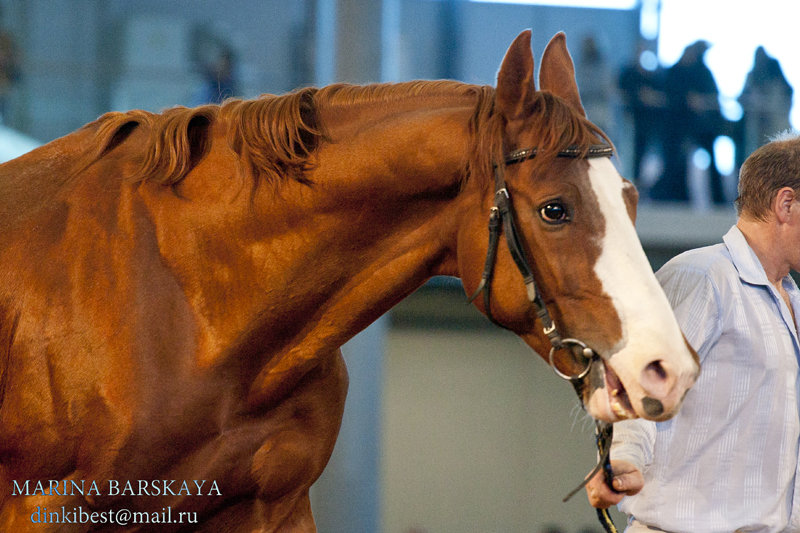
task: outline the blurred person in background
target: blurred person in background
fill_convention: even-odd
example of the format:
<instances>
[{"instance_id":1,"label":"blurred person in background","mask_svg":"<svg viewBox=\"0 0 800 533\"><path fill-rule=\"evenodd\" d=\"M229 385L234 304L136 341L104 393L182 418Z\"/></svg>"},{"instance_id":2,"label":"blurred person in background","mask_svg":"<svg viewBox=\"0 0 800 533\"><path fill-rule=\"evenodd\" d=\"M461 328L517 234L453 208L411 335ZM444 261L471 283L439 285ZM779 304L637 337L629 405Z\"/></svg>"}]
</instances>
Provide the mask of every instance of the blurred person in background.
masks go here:
<instances>
[{"instance_id":1,"label":"blurred person in background","mask_svg":"<svg viewBox=\"0 0 800 533\"><path fill-rule=\"evenodd\" d=\"M790 128L789 116L792 105L793 89L786 79L777 60L769 56L763 46L759 46L755 51L753 67L747 76L743 90L738 100L742 107L744 127L742 144L739 151L744 159L744 154L749 154L767 141L770 136Z\"/></svg>"},{"instance_id":2,"label":"blurred person in background","mask_svg":"<svg viewBox=\"0 0 800 533\"><path fill-rule=\"evenodd\" d=\"M640 190L646 185L643 176L642 161L648 151L657 152L661 157L662 125L666 118L665 114L667 98L663 88L663 73L660 69L648 70L643 66L642 57L647 50L645 43L640 43L633 61L621 69L618 81L618 85L624 108L633 127L633 179Z\"/></svg>"},{"instance_id":3,"label":"blurred person in background","mask_svg":"<svg viewBox=\"0 0 800 533\"><path fill-rule=\"evenodd\" d=\"M689 201L688 167L691 156L698 148L706 151L711 159L708 168L711 197L714 203L721 203L725 201L721 178L716 167L713 145L717 136L725 133L726 123L721 114L718 88L711 72L703 61L710 44L701 40L686 47L678 62L666 70L664 82L667 104L665 119L664 155L665 163L664 174L653 186L650 195L655 201Z\"/></svg>"}]
</instances>

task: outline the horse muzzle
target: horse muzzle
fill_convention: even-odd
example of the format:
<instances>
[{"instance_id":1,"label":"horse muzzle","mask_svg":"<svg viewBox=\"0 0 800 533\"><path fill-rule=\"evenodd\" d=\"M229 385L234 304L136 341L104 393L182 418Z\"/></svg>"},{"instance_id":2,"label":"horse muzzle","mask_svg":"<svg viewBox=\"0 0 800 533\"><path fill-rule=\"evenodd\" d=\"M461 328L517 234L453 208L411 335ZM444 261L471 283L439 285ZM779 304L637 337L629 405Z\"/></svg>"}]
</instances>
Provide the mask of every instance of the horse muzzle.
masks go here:
<instances>
[{"instance_id":1,"label":"horse muzzle","mask_svg":"<svg viewBox=\"0 0 800 533\"><path fill-rule=\"evenodd\" d=\"M640 418L656 421L664 421L675 415L679 409L687 392L694 384L699 374L699 366L694 358L687 355L674 360L652 359L648 361L640 356L630 356L623 351L594 364L588 376L583 398L586 410L593 418L609 422L614 422L625 419Z\"/></svg>"}]
</instances>

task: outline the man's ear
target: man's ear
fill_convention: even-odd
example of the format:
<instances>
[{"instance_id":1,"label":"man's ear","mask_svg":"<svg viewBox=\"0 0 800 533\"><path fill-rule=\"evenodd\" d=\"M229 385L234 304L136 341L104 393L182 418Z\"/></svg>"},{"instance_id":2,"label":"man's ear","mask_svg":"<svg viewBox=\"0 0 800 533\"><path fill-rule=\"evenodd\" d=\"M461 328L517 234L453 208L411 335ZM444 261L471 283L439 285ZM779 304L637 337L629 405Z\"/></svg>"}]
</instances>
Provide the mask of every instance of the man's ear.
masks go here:
<instances>
[{"instance_id":1,"label":"man's ear","mask_svg":"<svg viewBox=\"0 0 800 533\"><path fill-rule=\"evenodd\" d=\"M794 190L790 187L784 187L778 190L772 203L773 210L779 222L785 223L789 221L791 217L793 204L798 199Z\"/></svg>"}]
</instances>

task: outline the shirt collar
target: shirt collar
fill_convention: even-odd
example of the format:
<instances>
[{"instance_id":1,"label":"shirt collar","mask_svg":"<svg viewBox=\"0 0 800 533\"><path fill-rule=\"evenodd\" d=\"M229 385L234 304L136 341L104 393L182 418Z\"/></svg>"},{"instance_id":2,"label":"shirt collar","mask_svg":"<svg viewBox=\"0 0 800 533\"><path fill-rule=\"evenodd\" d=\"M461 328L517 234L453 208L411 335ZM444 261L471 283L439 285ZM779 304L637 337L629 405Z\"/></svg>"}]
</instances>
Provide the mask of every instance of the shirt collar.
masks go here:
<instances>
[{"instance_id":1,"label":"shirt collar","mask_svg":"<svg viewBox=\"0 0 800 533\"><path fill-rule=\"evenodd\" d=\"M724 235L723 240L730 254L732 261L738 272L740 277L744 282L757 285L770 285L763 267L760 261L752 249L747 242L744 236L738 227L735 225Z\"/></svg>"},{"instance_id":2,"label":"shirt collar","mask_svg":"<svg viewBox=\"0 0 800 533\"><path fill-rule=\"evenodd\" d=\"M764 269L760 261L746 240L740 229L735 225L724 235L723 240L730 254L732 261L738 272L740 277L744 282L755 285L771 286ZM785 288L796 295L797 287L790 274L783 278L783 284Z\"/></svg>"}]
</instances>

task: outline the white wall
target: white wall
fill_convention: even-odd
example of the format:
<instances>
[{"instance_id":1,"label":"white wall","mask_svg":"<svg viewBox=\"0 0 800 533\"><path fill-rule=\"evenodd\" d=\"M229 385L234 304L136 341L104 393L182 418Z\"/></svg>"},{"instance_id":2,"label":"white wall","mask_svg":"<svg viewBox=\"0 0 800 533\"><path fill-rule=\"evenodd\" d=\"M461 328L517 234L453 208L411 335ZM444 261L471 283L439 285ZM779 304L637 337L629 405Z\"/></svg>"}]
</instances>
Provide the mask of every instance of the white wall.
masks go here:
<instances>
[{"instance_id":1,"label":"white wall","mask_svg":"<svg viewBox=\"0 0 800 533\"><path fill-rule=\"evenodd\" d=\"M384 367L382 495L383 533L409 533L415 530L428 533L535 533L547 524L558 524L571 533L585 526L600 529L583 492L564 504L560 499L578 484L595 463L593 425L579 407L573 387L555 376L544 362L515 336L503 330L481 328L471 331L395 327L388 332ZM617 516L617 526L625 523Z\"/></svg>"}]
</instances>

